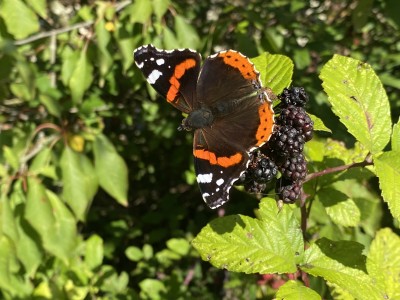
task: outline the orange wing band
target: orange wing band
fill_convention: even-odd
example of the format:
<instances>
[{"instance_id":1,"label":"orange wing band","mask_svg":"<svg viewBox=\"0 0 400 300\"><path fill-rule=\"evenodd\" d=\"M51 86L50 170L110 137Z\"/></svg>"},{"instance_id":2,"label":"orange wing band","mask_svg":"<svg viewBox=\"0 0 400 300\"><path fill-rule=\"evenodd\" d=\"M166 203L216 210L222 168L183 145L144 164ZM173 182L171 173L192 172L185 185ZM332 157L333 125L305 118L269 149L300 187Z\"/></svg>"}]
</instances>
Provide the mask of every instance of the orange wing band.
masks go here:
<instances>
[{"instance_id":1,"label":"orange wing band","mask_svg":"<svg viewBox=\"0 0 400 300\"><path fill-rule=\"evenodd\" d=\"M194 150L194 156L200 159L208 160L212 165L218 165L225 168L235 165L241 162L242 158L243 157L241 153L237 153L231 156L227 157L218 157L212 152L202 149L200 150Z\"/></svg>"},{"instance_id":2,"label":"orange wing band","mask_svg":"<svg viewBox=\"0 0 400 300\"><path fill-rule=\"evenodd\" d=\"M168 102L173 102L176 98L179 92L180 84L179 79L185 74L186 70L190 69L196 66L196 61L193 59L186 59L186 60L176 66L174 72L173 76L170 78L169 83L171 84L166 97Z\"/></svg>"},{"instance_id":3,"label":"orange wing band","mask_svg":"<svg viewBox=\"0 0 400 300\"><path fill-rule=\"evenodd\" d=\"M255 66L251 63L247 57L245 57L238 52L231 51L227 51L225 52L221 52L218 56L223 58L225 64L229 65L239 70L244 78L251 80L257 80L258 78L258 74L255 70Z\"/></svg>"},{"instance_id":4,"label":"orange wing band","mask_svg":"<svg viewBox=\"0 0 400 300\"><path fill-rule=\"evenodd\" d=\"M259 111L260 124L257 130L256 134L257 146L260 146L270 139L269 138L272 134L274 123L273 115L274 115L269 102L265 102L259 107Z\"/></svg>"}]
</instances>

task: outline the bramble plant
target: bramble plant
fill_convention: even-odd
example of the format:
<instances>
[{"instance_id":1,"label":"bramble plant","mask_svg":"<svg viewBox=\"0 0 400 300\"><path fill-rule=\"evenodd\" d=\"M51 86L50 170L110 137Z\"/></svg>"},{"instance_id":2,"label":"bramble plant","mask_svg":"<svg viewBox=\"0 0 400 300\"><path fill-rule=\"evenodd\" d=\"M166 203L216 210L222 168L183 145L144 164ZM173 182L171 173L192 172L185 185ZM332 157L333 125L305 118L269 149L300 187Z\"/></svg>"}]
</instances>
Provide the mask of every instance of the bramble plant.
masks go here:
<instances>
[{"instance_id":1,"label":"bramble plant","mask_svg":"<svg viewBox=\"0 0 400 300\"><path fill-rule=\"evenodd\" d=\"M378 230L366 253L362 243L335 238L336 231L340 231L339 226L362 227L367 233L374 224L370 214L376 209L377 202L370 200L369 192L361 183L374 175L378 177L383 198L395 219L400 219L398 202L399 188L396 184L400 166L398 124L391 124L389 103L381 82L369 65L351 58L335 55L322 69L320 77L334 112L352 135L357 139L357 145L350 151L337 141L325 143L317 140L310 142L306 150L311 172L307 177L299 208L293 205L286 205L280 210L271 198L262 199L255 218L238 214L219 218L211 222L197 235L192 244L200 253L203 259L217 267L237 272L268 274L297 273L308 286L308 275L323 277L338 294L347 293L355 299L395 299L400 296L400 283L396 280L400 265L395 262L400 243L400 238L391 230L387 228ZM272 55L262 64L255 58L256 67L268 74L263 83L271 87L277 94L281 92L276 81L282 81L284 86L290 82L290 72L277 72L283 76L276 78L270 64L280 70L288 63L279 56ZM292 281L288 281L278 289L277 297L288 299L321 299L316 292ZM321 231L309 234L315 220L314 214L321 214L315 218L325 218L326 229L332 226L331 238L320 236ZM314 130L326 130L319 119ZM385 150L390 139L392 144ZM295 216L300 214L300 220Z\"/></svg>"},{"instance_id":2,"label":"bramble plant","mask_svg":"<svg viewBox=\"0 0 400 300\"><path fill-rule=\"evenodd\" d=\"M309 1L264 0L236 1L234 5L221 1L200 2L163 0L89 1L0 0L0 298L5 299L377 299L400 299L399 179L400 161L400 127L397 120L399 112L398 46L400 21L397 1ZM182 116L145 84L143 76L133 63L133 49L149 42L166 49L191 47L206 55L230 47L250 57L260 72L263 84L278 95L288 86L303 86L311 98L307 105L316 133L303 149L309 167L300 199L294 204L277 207L274 189L265 190L267 196L259 201L239 188L231 188L231 199L223 209L209 210L202 200L196 184L192 159L192 135L176 131Z\"/></svg>"}]
</instances>

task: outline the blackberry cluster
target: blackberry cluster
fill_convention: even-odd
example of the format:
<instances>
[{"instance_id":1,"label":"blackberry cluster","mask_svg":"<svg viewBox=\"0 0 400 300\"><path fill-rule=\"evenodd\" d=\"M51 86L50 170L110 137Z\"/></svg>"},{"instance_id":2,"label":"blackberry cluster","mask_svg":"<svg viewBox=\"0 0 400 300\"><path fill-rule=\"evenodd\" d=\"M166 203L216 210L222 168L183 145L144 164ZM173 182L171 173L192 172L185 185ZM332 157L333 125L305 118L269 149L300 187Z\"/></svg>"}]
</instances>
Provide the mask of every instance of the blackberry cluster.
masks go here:
<instances>
[{"instance_id":1,"label":"blackberry cluster","mask_svg":"<svg viewBox=\"0 0 400 300\"><path fill-rule=\"evenodd\" d=\"M284 90L278 97L281 101L279 106L280 110L280 114L275 120L275 129L269 141L256 152L251 154L251 160L246 171L236 183L243 186L248 192L255 193L260 193L265 190L269 181L276 177L278 169L282 175L276 183L275 188L276 192L284 203L294 203L300 196L303 181L307 174L307 163L303 151L305 143L311 139L313 135L313 123L304 108L308 100L308 96L303 88L299 87L294 87Z\"/></svg>"},{"instance_id":2,"label":"blackberry cluster","mask_svg":"<svg viewBox=\"0 0 400 300\"><path fill-rule=\"evenodd\" d=\"M311 140L313 133L313 123L306 111L304 107L308 100L308 96L303 88L295 87L289 89L285 89L278 97L281 101L280 107L281 109L280 114L276 119L276 129L268 143L263 147L262 151L272 159L276 164L282 176L277 182L275 190L281 200L285 203L293 203L299 198L303 181L307 174L307 164L303 152L305 142Z\"/></svg>"}]
</instances>

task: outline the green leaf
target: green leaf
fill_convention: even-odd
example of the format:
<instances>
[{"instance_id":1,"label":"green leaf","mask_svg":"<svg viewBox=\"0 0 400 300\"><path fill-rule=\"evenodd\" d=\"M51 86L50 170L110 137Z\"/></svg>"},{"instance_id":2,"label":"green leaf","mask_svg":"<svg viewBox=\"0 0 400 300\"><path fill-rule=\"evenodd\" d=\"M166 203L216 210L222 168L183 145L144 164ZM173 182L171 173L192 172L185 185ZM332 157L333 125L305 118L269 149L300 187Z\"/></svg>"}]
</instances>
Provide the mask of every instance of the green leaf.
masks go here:
<instances>
[{"instance_id":1,"label":"green leaf","mask_svg":"<svg viewBox=\"0 0 400 300\"><path fill-rule=\"evenodd\" d=\"M100 19L102 20L98 20L95 26L95 30L97 38L98 61L100 73L103 77L108 73L113 63L113 58L110 53L107 47L111 39L111 33L107 30L105 25L106 23L104 19Z\"/></svg>"},{"instance_id":2,"label":"green leaf","mask_svg":"<svg viewBox=\"0 0 400 300\"><path fill-rule=\"evenodd\" d=\"M147 0L135 0L133 4L126 8L130 13L130 22L133 23L139 23L144 24L150 20L150 17L152 13L152 2Z\"/></svg>"},{"instance_id":3,"label":"green leaf","mask_svg":"<svg viewBox=\"0 0 400 300\"><path fill-rule=\"evenodd\" d=\"M47 5L46 0L37 0L33 1L27 1L29 5L38 15L44 19L47 19Z\"/></svg>"},{"instance_id":4,"label":"green leaf","mask_svg":"<svg viewBox=\"0 0 400 300\"><path fill-rule=\"evenodd\" d=\"M372 8L373 2L373 0L359 0L354 10L353 9L352 18L352 22L354 27L356 31L361 31L363 26L365 26L370 16Z\"/></svg>"},{"instance_id":5,"label":"green leaf","mask_svg":"<svg viewBox=\"0 0 400 300\"><path fill-rule=\"evenodd\" d=\"M387 202L392 215L398 220L400 220L400 187L398 183L400 176L400 151L388 151L390 152L385 152L378 156L374 158L375 171L379 179L379 184L382 191L382 195L385 202Z\"/></svg>"},{"instance_id":6,"label":"green leaf","mask_svg":"<svg viewBox=\"0 0 400 300\"><path fill-rule=\"evenodd\" d=\"M364 250L362 245L351 241L333 241L323 238L314 243L305 251L304 260L304 264L299 266L302 270L314 276L321 276L326 280L337 285L352 294L355 298L362 299L384 299L381 294L373 283L372 279L365 273L365 257L360 253Z\"/></svg>"},{"instance_id":7,"label":"green leaf","mask_svg":"<svg viewBox=\"0 0 400 300\"><path fill-rule=\"evenodd\" d=\"M339 116L340 120L347 128L349 132L369 150L373 154L380 152L386 145L390 139L391 127L390 107L387 96L379 79L370 66L357 60L351 58L335 55L323 68L319 77L323 80L323 86L325 91L328 95L333 108L334 113Z\"/></svg>"},{"instance_id":8,"label":"green leaf","mask_svg":"<svg viewBox=\"0 0 400 300\"><path fill-rule=\"evenodd\" d=\"M161 21L168 8L170 5L170 0L153 0L152 3L154 12L158 20Z\"/></svg>"},{"instance_id":9,"label":"green leaf","mask_svg":"<svg viewBox=\"0 0 400 300\"><path fill-rule=\"evenodd\" d=\"M60 160L60 165L62 173L63 191L63 197L68 205L71 207L74 213L79 220L84 221L89 208L94 197L98 189L98 183L94 167L89 159L84 154L75 152L70 147L65 147Z\"/></svg>"},{"instance_id":10,"label":"green leaf","mask_svg":"<svg viewBox=\"0 0 400 300\"><path fill-rule=\"evenodd\" d=\"M324 188L318 191L318 198L325 208L327 213L330 217L334 223L344 226L357 226L360 220L361 213L354 201L345 194L338 190L334 188L328 187L329 188Z\"/></svg>"},{"instance_id":11,"label":"green leaf","mask_svg":"<svg viewBox=\"0 0 400 300\"><path fill-rule=\"evenodd\" d=\"M77 236L74 217L57 196L53 193L45 189L43 185L37 180L33 178L28 178L28 191L26 204L25 217L32 227L37 231L41 238L44 248L51 253L62 260L66 263L73 252L76 242L76 236Z\"/></svg>"},{"instance_id":12,"label":"green leaf","mask_svg":"<svg viewBox=\"0 0 400 300\"><path fill-rule=\"evenodd\" d=\"M292 80L294 66L292 61L288 57L281 55L272 54L265 52L259 56L251 59L251 60L255 65L256 69L260 72L260 76L262 84L266 87L271 88L273 92L277 95L281 93L283 89L289 86Z\"/></svg>"},{"instance_id":13,"label":"green leaf","mask_svg":"<svg viewBox=\"0 0 400 300\"><path fill-rule=\"evenodd\" d=\"M70 47L66 46L63 50L61 54L62 62L61 75L61 79L64 85L68 86L71 78L75 69L76 69L76 66L81 54L77 51L73 51Z\"/></svg>"},{"instance_id":14,"label":"green leaf","mask_svg":"<svg viewBox=\"0 0 400 300\"><path fill-rule=\"evenodd\" d=\"M85 262L92 270L101 265L103 261L104 253L103 245L103 241L101 237L95 234L95 235L90 236L90 238L86 240L85 258Z\"/></svg>"},{"instance_id":15,"label":"green leaf","mask_svg":"<svg viewBox=\"0 0 400 300\"><path fill-rule=\"evenodd\" d=\"M25 3L20 0L2 0L0 3L0 15L3 19L7 28L8 32L12 34L16 39L22 39L26 37L35 32L39 31L39 22L38 18L35 14Z\"/></svg>"},{"instance_id":16,"label":"green leaf","mask_svg":"<svg viewBox=\"0 0 400 300\"><path fill-rule=\"evenodd\" d=\"M330 289L330 293L333 299L338 300L356 300L351 294L337 285L329 282L326 282Z\"/></svg>"},{"instance_id":17,"label":"green leaf","mask_svg":"<svg viewBox=\"0 0 400 300\"><path fill-rule=\"evenodd\" d=\"M314 131L322 131L332 133L332 131L327 127L325 125L321 119L316 116L309 113L308 114L313 122L314 123L313 128Z\"/></svg>"},{"instance_id":18,"label":"green leaf","mask_svg":"<svg viewBox=\"0 0 400 300\"><path fill-rule=\"evenodd\" d=\"M11 297L14 298L22 298L27 299L33 288L29 281L24 282L20 275L17 274L18 267L18 263L15 249L14 245L8 237L4 235L0 235L0 290L7 291L12 295L18 297Z\"/></svg>"},{"instance_id":19,"label":"green leaf","mask_svg":"<svg viewBox=\"0 0 400 300\"><path fill-rule=\"evenodd\" d=\"M372 241L367 259L367 269L369 274L373 279L374 282L382 292L384 290L385 299L400 299L400 283L399 279L400 269L400 237L394 233L391 229L385 228L378 231L373 241Z\"/></svg>"},{"instance_id":20,"label":"green leaf","mask_svg":"<svg viewBox=\"0 0 400 300\"><path fill-rule=\"evenodd\" d=\"M122 205L127 207L128 203L127 199L128 187L128 169L123 158L119 155L111 142L103 135L101 134L96 136L93 147L95 159L95 168L99 183L102 188Z\"/></svg>"},{"instance_id":21,"label":"green leaf","mask_svg":"<svg viewBox=\"0 0 400 300\"><path fill-rule=\"evenodd\" d=\"M179 42L180 47L187 48L197 49L200 45L200 39L195 29L189 22L179 15L176 15L174 19L175 23L175 29L177 37L177 39Z\"/></svg>"},{"instance_id":22,"label":"green leaf","mask_svg":"<svg viewBox=\"0 0 400 300\"><path fill-rule=\"evenodd\" d=\"M186 239L180 238L174 238L167 241L167 247L173 251L183 256L187 255L190 249L190 245L188 241Z\"/></svg>"},{"instance_id":23,"label":"green leaf","mask_svg":"<svg viewBox=\"0 0 400 300\"><path fill-rule=\"evenodd\" d=\"M280 287L276 295L276 299L279 300L301 300L299 299L316 300L321 299L321 297L316 292L311 289L306 287L301 283L297 281L291 280L290 280Z\"/></svg>"},{"instance_id":24,"label":"green leaf","mask_svg":"<svg viewBox=\"0 0 400 300\"><path fill-rule=\"evenodd\" d=\"M399 151L400 153L400 118L397 123L393 125L393 128L391 140L391 147L393 151Z\"/></svg>"},{"instance_id":25,"label":"green leaf","mask_svg":"<svg viewBox=\"0 0 400 300\"><path fill-rule=\"evenodd\" d=\"M142 250L144 259L148 260L152 258L154 254L154 251L151 245L147 244L144 245Z\"/></svg>"},{"instance_id":26,"label":"green leaf","mask_svg":"<svg viewBox=\"0 0 400 300\"><path fill-rule=\"evenodd\" d=\"M19 239L16 245L18 258L24 266L26 274L33 277L39 267L43 261L44 252L41 243L40 238L35 230L30 225L25 219L21 211L16 218ZM29 249L29 251L26 250Z\"/></svg>"},{"instance_id":27,"label":"green leaf","mask_svg":"<svg viewBox=\"0 0 400 300\"><path fill-rule=\"evenodd\" d=\"M307 68L311 63L311 59L309 50L306 48L301 48L299 49L294 51L294 55L293 59L296 65L296 68L301 70Z\"/></svg>"},{"instance_id":28,"label":"green leaf","mask_svg":"<svg viewBox=\"0 0 400 300\"><path fill-rule=\"evenodd\" d=\"M164 283L159 280L153 279L148 278L143 280L139 283L139 286L141 290L140 295L140 299L164 299L167 291L167 289L164 284Z\"/></svg>"},{"instance_id":29,"label":"green leaf","mask_svg":"<svg viewBox=\"0 0 400 300\"><path fill-rule=\"evenodd\" d=\"M69 81L69 86L71 93L72 101L75 105L81 103L85 92L91 84L93 80L93 67L87 57L86 49L83 49L80 54L79 59L76 64Z\"/></svg>"},{"instance_id":30,"label":"green leaf","mask_svg":"<svg viewBox=\"0 0 400 300\"><path fill-rule=\"evenodd\" d=\"M234 215L215 219L202 229L192 243L195 248L199 251L203 260L207 260L214 266L236 272L255 273L294 273L297 269L296 264L302 256L303 250L302 235L298 223L293 214L292 208L284 207L280 213L277 207L274 199L265 199L262 203L259 212L261 220L251 218L246 216L238 215Z\"/></svg>"},{"instance_id":31,"label":"green leaf","mask_svg":"<svg viewBox=\"0 0 400 300\"><path fill-rule=\"evenodd\" d=\"M3 146L3 154L6 161L12 168L15 172L16 171L19 169L19 165L20 163L16 153L11 148L7 146Z\"/></svg>"},{"instance_id":32,"label":"green leaf","mask_svg":"<svg viewBox=\"0 0 400 300\"><path fill-rule=\"evenodd\" d=\"M16 243L18 241L19 237L19 236L12 209L10 205L10 201L5 193L1 193L0 200L0 237L3 233L4 234L6 235Z\"/></svg>"},{"instance_id":33,"label":"green leaf","mask_svg":"<svg viewBox=\"0 0 400 300\"><path fill-rule=\"evenodd\" d=\"M128 259L132 261L140 261L143 257L143 253L141 249L137 247L133 246L129 246L125 251L125 254Z\"/></svg>"}]
</instances>

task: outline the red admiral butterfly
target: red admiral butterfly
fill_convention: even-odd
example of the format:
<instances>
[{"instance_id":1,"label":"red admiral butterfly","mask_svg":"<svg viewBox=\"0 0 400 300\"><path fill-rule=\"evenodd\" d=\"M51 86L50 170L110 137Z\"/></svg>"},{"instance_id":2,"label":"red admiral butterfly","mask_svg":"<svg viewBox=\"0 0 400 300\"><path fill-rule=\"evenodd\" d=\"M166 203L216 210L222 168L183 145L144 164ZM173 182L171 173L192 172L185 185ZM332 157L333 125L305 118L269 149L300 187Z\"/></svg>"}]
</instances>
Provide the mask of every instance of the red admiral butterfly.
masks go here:
<instances>
[{"instance_id":1,"label":"red admiral butterfly","mask_svg":"<svg viewBox=\"0 0 400 300\"><path fill-rule=\"evenodd\" d=\"M155 90L167 99L169 103L188 115L183 121L179 129L194 130L193 154L195 161L195 170L200 190L203 198L210 208L217 208L229 200L229 191L233 184L246 169L249 162L249 153L256 148L264 144L271 136L274 124L274 115L271 102L266 89L262 88L259 74L248 58L236 51L232 50L222 51L208 57L201 68L201 55L195 51L188 49L166 51L158 49L151 45L138 47L134 52L135 63Z\"/></svg>"}]
</instances>

